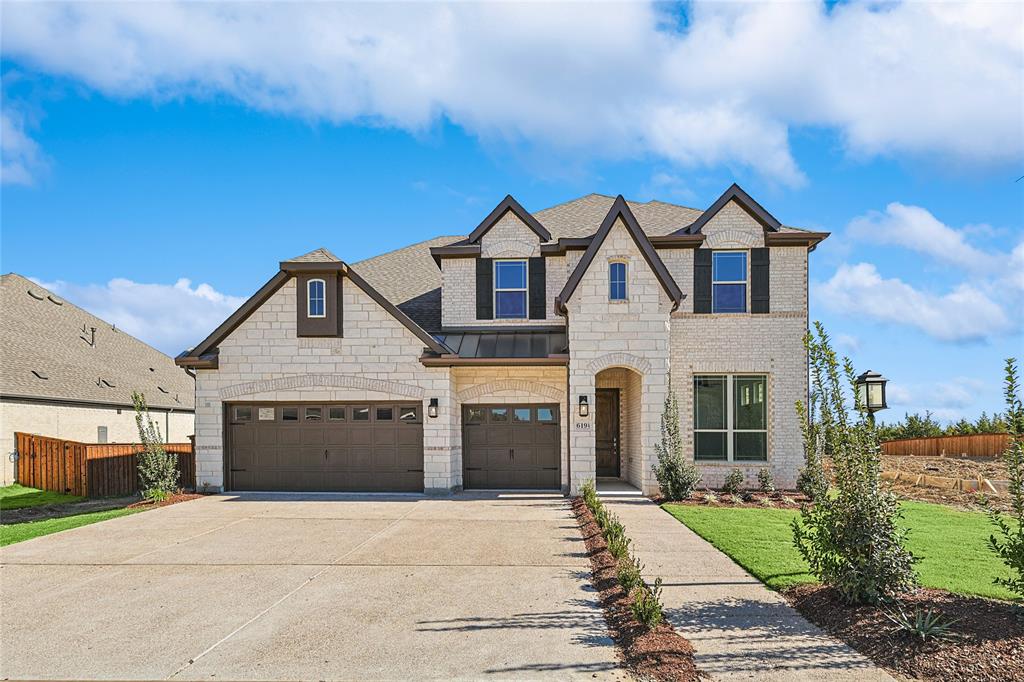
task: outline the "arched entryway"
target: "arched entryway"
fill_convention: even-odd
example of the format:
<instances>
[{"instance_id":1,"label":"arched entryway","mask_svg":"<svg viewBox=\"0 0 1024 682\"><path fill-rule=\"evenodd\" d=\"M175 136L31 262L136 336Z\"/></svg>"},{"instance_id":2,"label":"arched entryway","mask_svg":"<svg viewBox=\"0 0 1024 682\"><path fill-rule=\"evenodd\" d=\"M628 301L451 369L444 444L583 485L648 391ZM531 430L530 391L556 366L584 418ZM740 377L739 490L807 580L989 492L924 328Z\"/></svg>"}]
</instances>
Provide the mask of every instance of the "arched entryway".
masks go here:
<instances>
[{"instance_id":1,"label":"arched entryway","mask_svg":"<svg viewBox=\"0 0 1024 682\"><path fill-rule=\"evenodd\" d=\"M619 479L642 489L643 467L642 412L643 376L635 370L625 367L608 367L595 374L595 443L596 473L598 480Z\"/></svg>"}]
</instances>

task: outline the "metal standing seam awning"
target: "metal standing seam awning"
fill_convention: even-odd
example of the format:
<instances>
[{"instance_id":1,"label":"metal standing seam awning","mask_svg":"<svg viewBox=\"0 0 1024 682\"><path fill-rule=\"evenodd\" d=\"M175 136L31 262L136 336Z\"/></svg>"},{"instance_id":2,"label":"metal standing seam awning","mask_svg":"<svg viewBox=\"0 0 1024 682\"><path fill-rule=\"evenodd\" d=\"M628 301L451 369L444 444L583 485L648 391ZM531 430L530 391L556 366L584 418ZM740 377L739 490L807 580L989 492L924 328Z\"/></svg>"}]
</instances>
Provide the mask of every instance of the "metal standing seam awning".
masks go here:
<instances>
[{"instance_id":1,"label":"metal standing seam awning","mask_svg":"<svg viewBox=\"0 0 1024 682\"><path fill-rule=\"evenodd\" d=\"M507 360L512 364L528 363L545 364L566 364L568 349L567 333L564 329L552 330L517 330L504 329L500 330L448 330L434 335L438 342L450 350L452 355L428 359L431 364L480 364L481 362Z\"/></svg>"}]
</instances>

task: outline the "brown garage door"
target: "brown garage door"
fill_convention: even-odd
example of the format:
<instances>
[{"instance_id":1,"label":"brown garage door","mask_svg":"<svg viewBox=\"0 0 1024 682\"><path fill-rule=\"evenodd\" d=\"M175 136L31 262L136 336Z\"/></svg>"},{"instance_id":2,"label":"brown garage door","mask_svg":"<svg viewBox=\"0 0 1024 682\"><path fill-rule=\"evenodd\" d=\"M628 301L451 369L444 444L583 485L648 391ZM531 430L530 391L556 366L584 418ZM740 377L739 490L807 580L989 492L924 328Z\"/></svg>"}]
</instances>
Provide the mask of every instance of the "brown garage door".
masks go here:
<instances>
[{"instance_id":1,"label":"brown garage door","mask_svg":"<svg viewBox=\"0 0 1024 682\"><path fill-rule=\"evenodd\" d=\"M422 408L419 403L337 403L309 404L261 403L226 405L228 424L228 489L240 491L359 491L392 492L423 491L423 445Z\"/></svg>"},{"instance_id":2,"label":"brown garage door","mask_svg":"<svg viewBox=\"0 0 1024 682\"><path fill-rule=\"evenodd\" d=\"M463 406L463 435L464 487L468 489L560 489L560 439L558 405L512 405L497 405Z\"/></svg>"}]
</instances>

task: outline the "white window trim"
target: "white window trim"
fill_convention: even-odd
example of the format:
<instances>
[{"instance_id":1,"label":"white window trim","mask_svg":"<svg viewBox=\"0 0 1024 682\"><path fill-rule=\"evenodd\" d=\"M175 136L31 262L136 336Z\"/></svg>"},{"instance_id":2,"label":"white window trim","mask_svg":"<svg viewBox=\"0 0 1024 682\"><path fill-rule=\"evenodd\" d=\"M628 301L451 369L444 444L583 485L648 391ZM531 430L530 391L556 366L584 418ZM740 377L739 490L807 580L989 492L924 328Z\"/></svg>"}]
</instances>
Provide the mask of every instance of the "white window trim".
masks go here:
<instances>
[{"instance_id":1,"label":"white window trim","mask_svg":"<svg viewBox=\"0 0 1024 682\"><path fill-rule=\"evenodd\" d=\"M694 405L692 430L694 434L693 447L694 463L712 464L719 463L764 464L768 462L770 417L768 407L769 374L756 373L747 373L726 374L718 373L695 373L692 380L693 400ZM735 406L734 387L736 378L760 378L764 380L765 392L764 400L765 406L765 429L738 429L733 427ZM696 422L696 408L697 404L696 387L696 380L700 377L724 377L726 381L726 429L698 429ZM734 460L734 433L765 433L765 460ZM725 460L697 459L697 433L726 433L726 452L727 456Z\"/></svg>"},{"instance_id":2,"label":"white window trim","mask_svg":"<svg viewBox=\"0 0 1024 682\"><path fill-rule=\"evenodd\" d=\"M507 258L505 259L494 259L492 266L492 301L494 320L524 320L529 318L529 258ZM520 262L524 264L524 288L499 288L498 283L497 270L499 262ZM521 317L499 317L498 313L497 296L499 291L504 292L524 292L525 296L524 315Z\"/></svg>"},{"instance_id":3,"label":"white window trim","mask_svg":"<svg viewBox=\"0 0 1024 682\"><path fill-rule=\"evenodd\" d=\"M750 255L749 250L743 249L716 249L712 251L712 283L711 287L712 303L711 311L715 314L734 315L749 313L750 304L749 300L750 290L749 279L750 281ZM714 279L714 258L717 253L741 253L745 255L745 279L741 280L718 280ZM724 312L715 310L715 284L744 284L744 310Z\"/></svg>"},{"instance_id":4,"label":"white window trim","mask_svg":"<svg viewBox=\"0 0 1024 682\"><path fill-rule=\"evenodd\" d=\"M629 262L624 259L612 259L608 261L608 274L609 278L608 301L617 303L626 302L629 300ZM623 266L624 270L624 277L623 281L624 289L624 296L621 298L612 298L612 267L617 264Z\"/></svg>"},{"instance_id":5,"label":"white window trim","mask_svg":"<svg viewBox=\"0 0 1024 682\"><path fill-rule=\"evenodd\" d=\"M307 317L312 318L326 318L326 312L327 308L326 303L326 283L324 279L318 278L307 280ZM312 283L319 282L322 286L323 295L322 299L323 305L323 313L318 315L309 314L310 304L312 300L311 294Z\"/></svg>"}]
</instances>

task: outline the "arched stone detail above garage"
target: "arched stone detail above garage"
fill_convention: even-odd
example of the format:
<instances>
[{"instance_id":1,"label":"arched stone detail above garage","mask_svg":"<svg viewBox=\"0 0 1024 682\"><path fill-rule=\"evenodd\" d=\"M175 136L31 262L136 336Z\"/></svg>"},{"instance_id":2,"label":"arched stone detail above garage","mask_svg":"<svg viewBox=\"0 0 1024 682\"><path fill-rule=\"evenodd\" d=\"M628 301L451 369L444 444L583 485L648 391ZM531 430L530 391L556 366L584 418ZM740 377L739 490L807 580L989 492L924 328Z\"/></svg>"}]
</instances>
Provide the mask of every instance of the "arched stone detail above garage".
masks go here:
<instances>
[{"instance_id":1,"label":"arched stone detail above garage","mask_svg":"<svg viewBox=\"0 0 1024 682\"><path fill-rule=\"evenodd\" d=\"M334 389L338 388L368 391L390 396L400 396L422 400L425 390L419 386L373 378L350 375L326 374L305 374L299 375L241 383L225 387L220 390L220 399L229 400L250 395L262 394L299 389L318 388Z\"/></svg>"}]
</instances>

